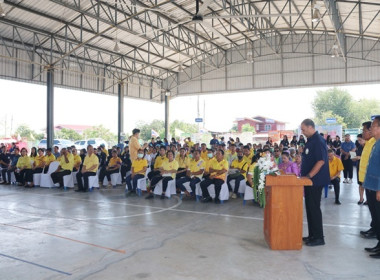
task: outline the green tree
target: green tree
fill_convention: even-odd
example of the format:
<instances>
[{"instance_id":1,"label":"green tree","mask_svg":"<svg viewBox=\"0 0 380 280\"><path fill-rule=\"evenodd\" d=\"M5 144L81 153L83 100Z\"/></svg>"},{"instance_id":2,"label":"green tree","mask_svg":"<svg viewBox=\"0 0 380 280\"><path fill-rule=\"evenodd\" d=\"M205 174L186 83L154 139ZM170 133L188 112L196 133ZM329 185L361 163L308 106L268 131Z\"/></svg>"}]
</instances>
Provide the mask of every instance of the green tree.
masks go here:
<instances>
[{"instance_id":1,"label":"green tree","mask_svg":"<svg viewBox=\"0 0 380 280\"><path fill-rule=\"evenodd\" d=\"M312 103L312 106L315 114L315 118L320 124L324 124L326 116L329 117L336 117L337 119L338 123L345 124L347 128L355 128L360 127L362 122L370 120L371 115L376 114L380 109L380 103L376 100L363 99L358 102L354 100L348 91L334 87L324 91L318 91L316 97ZM342 118L338 121L338 117Z\"/></svg>"},{"instance_id":2,"label":"green tree","mask_svg":"<svg viewBox=\"0 0 380 280\"><path fill-rule=\"evenodd\" d=\"M230 132L238 132L238 127L236 123L235 122L230 130Z\"/></svg>"},{"instance_id":3,"label":"green tree","mask_svg":"<svg viewBox=\"0 0 380 280\"><path fill-rule=\"evenodd\" d=\"M44 138L44 134L42 133L38 133L31 129L28 125L24 124L22 124L16 129L15 134L16 136L20 135L20 137L25 138L27 138L29 141L34 140L40 140Z\"/></svg>"},{"instance_id":4,"label":"green tree","mask_svg":"<svg viewBox=\"0 0 380 280\"><path fill-rule=\"evenodd\" d=\"M138 122L136 127L140 129L140 138L145 141L146 141L150 140L151 136L151 131L152 129L156 131L160 136L162 138L164 138L165 134L165 125L164 121L159 120L155 119L150 124L143 122Z\"/></svg>"},{"instance_id":5,"label":"green tree","mask_svg":"<svg viewBox=\"0 0 380 280\"><path fill-rule=\"evenodd\" d=\"M100 126L95 126L91 128L84 131L84 134L85 138L101 138L106 141L112 143L116 143L117 141L117 135L113 134L110 130L106 128L102 125L98 125Z\"/></svg>"},{"instance_id":6,"label":"green tree","mask_svg":"<svg viewBox=\"0 0 380 280\"><path fill-rule=\"evenodd\" d=\"M175 135L175 129L177 129L181 130L185 133L197 133L198 131L198 126L195 124L191 124L187 123L177 120L176 120L170 124L170 131L171 135Z\"/></svg>"},{"instance_id":7,"label":"green tree","mask_svg":"<svg viewBox=\"0 0 380 280\"><path fill-rule=\"evenodd\" d=\"M79 140L83 138L83 136L82 136L74 130L70 129L62 128L62 129L56 132L55 134L55 138L66 139L73 141L75 141Z\"/></svg>"},{"instance_id":8,"label":"green tree","mask_svg":"<svg viewBox=\"0 0 380 280\"><path fill-rule=\"evenodd\" d=\"M252 132L254 135L256 132L256 131L254 127L247 123L247 124L242 125L242 132Z\"/></svg>"},{"instance_id":9,"label":"green tree","mask_svg":"<svg viewBox=\"0 0 380 280\"><path fill-rule=\"evenodd\" d=\"M315 118L315 123L319 125L326 125L326 119L329 118L334 118L338 121L335 123L342 125L342 128L345 129L347 128L347 124L344 121L343 117L340 116L333 113L331 112L333 111L325 111L327 112L323 112L320 117Z\"/></svg>"}]
</instances>

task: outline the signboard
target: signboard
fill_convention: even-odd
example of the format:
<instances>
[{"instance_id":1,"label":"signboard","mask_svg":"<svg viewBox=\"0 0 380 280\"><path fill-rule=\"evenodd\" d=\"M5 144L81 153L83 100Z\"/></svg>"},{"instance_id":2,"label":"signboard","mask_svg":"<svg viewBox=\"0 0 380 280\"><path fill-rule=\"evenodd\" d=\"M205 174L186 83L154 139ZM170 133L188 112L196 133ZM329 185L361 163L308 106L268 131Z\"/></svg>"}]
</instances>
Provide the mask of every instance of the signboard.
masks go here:
<instances>
[{"instance_id":1,"label":"signboard","mask_svg":"<svg viewBox=\"0 0 380 280\"><path fill-rule=\"evenodd\" d=\"M327 118L326 121L327 124L335 124L337 122L336 118Z\"/></svg>"},{"instance_id":2,"label":"signboard","mask_svg":"<svg viewBox=\"0 0 380 280\"><path fill-rule=\"evenodd\" d=\"M203 118L195 118L195 122L199 123L202 122L203 122Z\"/></svg>"},{"instance_id":3,"label":"signboard","mask_svg":"<svg viewBox=\"0 0 380 280\"><path fill-rule=\"evenodd\" d=\"M274 123L276 122L272 119L265 119L265 122L268 123Z\"/></svg>"}]
</instances>

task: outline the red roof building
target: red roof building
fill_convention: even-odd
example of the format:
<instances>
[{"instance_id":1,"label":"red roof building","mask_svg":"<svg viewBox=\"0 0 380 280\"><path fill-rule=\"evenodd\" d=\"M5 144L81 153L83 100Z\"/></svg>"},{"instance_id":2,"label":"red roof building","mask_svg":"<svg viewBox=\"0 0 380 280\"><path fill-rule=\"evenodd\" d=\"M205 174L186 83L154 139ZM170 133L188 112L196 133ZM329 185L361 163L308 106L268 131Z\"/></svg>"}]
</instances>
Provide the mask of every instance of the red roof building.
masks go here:
<instances>
[{"instance_id":1,"label":"red roof building","mask_svg":"<svg viewBox=\"0 0 380 280\"><path fill-rule=\"evenodd\" d=\"M254 127L257 133L264 132L283 130L285 130L285 122L278 121L273 119L261 116L256 116L251 118L247 117L243 118L240 118L236 120L238 132L241 133L242 131L242 126L246 124L250 124L249 125Z\"/></svg>"}]
</instances>

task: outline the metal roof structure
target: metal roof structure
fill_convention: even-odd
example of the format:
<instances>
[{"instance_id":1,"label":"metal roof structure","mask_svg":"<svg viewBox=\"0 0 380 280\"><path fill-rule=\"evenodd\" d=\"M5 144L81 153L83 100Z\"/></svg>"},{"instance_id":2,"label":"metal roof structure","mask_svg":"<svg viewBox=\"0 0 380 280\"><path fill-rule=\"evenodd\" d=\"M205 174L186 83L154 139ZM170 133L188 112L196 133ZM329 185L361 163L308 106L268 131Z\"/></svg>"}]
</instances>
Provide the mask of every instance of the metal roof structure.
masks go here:
<instances>
[{"instance_id":1,"label":"metal roof structure","mask_svg":"<svg viewBox=\"0 0 380 280\"><path fill-rule=\"evenodd\" d=\"M370 83L380 81L380 0L202 0L1 0L0 4L5 13L0 18L0 77L38 83L47 84L47 69L55 69L54 86L64 87L108 94L118 94L118 84L123 83L123 96L162 102L169 93L172 97L190 94L215 93L306 86L318 86L336 84Z\"/></svg>"}]
</instances>

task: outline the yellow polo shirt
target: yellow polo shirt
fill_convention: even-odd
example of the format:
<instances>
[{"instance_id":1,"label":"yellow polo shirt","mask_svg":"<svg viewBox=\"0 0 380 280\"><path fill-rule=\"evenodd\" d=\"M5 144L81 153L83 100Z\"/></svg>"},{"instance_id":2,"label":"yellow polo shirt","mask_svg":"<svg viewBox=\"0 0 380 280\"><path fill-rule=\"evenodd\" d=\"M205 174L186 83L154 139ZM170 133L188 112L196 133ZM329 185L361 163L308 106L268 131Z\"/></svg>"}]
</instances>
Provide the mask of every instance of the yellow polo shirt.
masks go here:
<instances>
[{"instance_id":1,"label":"yellow polo shirt","mask_svg":"<svg viewBox=\"0 0 380 280\"><path fill-rule=\"evenodd\" d=\"M165 160L162 165L163 170L167 171L172 170L177 170L178 168L178 162L175 160L174 160L170 162L168 161L170 160ZM176 173L171 173L171 177L174 179L176 175ZM168 175L170 174L166 174L164 175Z\"/></svg>"},{"instance_id":2,"label":"yellow polo shirt","mask_svg":"<svg viewBox=\"0 0 380 280\"><path fill-rule=\"evenodd\" d=\"M23 156L19 157L18 161L16 166L18 167L16 168L25 169L31 169L31 158L28 156Z\"/></svg>"},{"instance_id":3,"label":"yellow polo shirt","mask_svg":"<svg viewBox=\"0 0 380 280\"><path fill-rule=\"evenodd\" d=\"M138 159L132 162L132 169L135 175L136 174L140 174L145 175L145 171L143 171L144 167L147 167L148 165L148 161L145 159Z\"/></svg>"},{"instance_id":4,"label":"yellow polo shirt","mask_svg":"<svg viewBox=\"0 0 380 280\"><path fill-rule=\"evenodd\" d=\"M77 155L74 156L74 166L79 166L80 165L82 161L81 157L77 154Z\"/></svg>"},{"instance_id":5,"label":"yellow polo shirt","mask_svg":"<svg viewBox=\"0 0 380 280\"><path fill-rule=\"evenodd\" d=\"M248 165L250 165L252 160L253 155L250 154L249 156L243 156L243 160L246 161Z\"/></svg>"},{"instance_id":6,"label":"yellow polo shirt","mask_svg":"<svg viewBox=\"0 0 380 280\"><path fill-rule=\"evenodd\" d=\"M191 148L195 145L194 142L190 141L188 143L187 141L187 145L190 147L188 148Z\"/></svg>"},{"instance_id":7,"label":"yellow polo shirt","mask_svg":"<svg viewBox=\"0 0 380 280\"><path fill-rule=\"evenodd\" d=\"M255 162L251 164L248 169L248 174L252 176L253 178L254 174L254 170L256 166L257 163Z\"/></svg>"},{"instance_id":8,"label":"yellow polo shirt","mask_svg":"<svg viewBox=\"0 0 380 280\"><path fill-rule=\"evenodd\" d=\"M74 157L71 153L67 154L67 158L69 162L67 163L64 156L61 156L59 161L60 165L63 170L67 170L72 171L74 166Z\"/></svg>"},{"instance_id":9,"label":"yellow polo shirt","mask_svg":"<svg viewBox=\"0 0 380 280\"><path fill-rule=\"evenodd\" d=\"M209 169L213 160L215 160L215 157L211 158L211 159L209 158L205 163L205 172L208 173L209 173Z\"/></svg>"},{"instance_id":10,"label":"yellow polo shirt","mask_svg":"<svg viewBox=\"0 0 380 280\"><path fill-rule=\"evenodd\" d=\"M154 169L158 169L162 167L163 162L167 161L168 160L166 156L163 157L159 156L155 159L154 168ZM178 167L177 168L178 170Z\"/></svg>"},{"instance_id":11,"label":"yellow polo shirt","mask_svg":"<svg viewBox=\"0 0 380 280\"><path fill-rule=\"evenodd\" d=\"M224 169L228 171L229 167L229 166L228 162L224 159L223 160L219 162L219 161L215 159L210 164L210 168L211 168L218 171ZM226 177L226 173L223 173L223 174L216 176L215 179L220 179L225 181ZM213 175L212 173L211 175Z\"/></svg>"},{"instance_id":12,"label":"yellow polo shirt","mask_svg":"<svg viewBox=\"0 0 380 280\"><path fill-rule=\"evenodd\" d=\"M197 160L199 161L195 161L195 159L192 159L189 164L188 170L191 172L199 172L200 170L204 170L206 165L205 161L202 159ZM193 177L195 177L202 178L203 174L203 173L199 175L193 175Z\"/></svg>"},{"instance_id":13,"label":"yellow polo shirt","mask_svg":"<svg viewBox=\"0 0 380 280\"><path fill-rule=\"evenodd\" d=\"M376 142L376 139L373 137L367 141L364 146L360 160L359 171L359 181L363 183L364 185L364 181L368 164L371 152L373 147Z\"/></svg>"},{"instance_id":14,"label":"yellow polo shirt","mask_svg":"<svg viewBox=\"0 0 380 280\"><path fill-rule=\"evenodd\" d=\"M247 171L249 166L249 164L243 159L240 163L238 160L234 160L231 165L231 168L236 169L242 169L246 171L244 174L242 174L246 180Z\"/></svg>"},{"instance_id":15,"label":"yellow polo shirt","mask_svg":"<svg viewBox=\"0 0 380 280\"><path fill-rule=\"evenodd\" d=\"M208 151L207 150L205 151L201 151L201 158L205 161L209 160L208 159Z\"/></svg>"},{"instance_id":16,"label":"yellow polo shirt","mask_svg":"<svg viewBox=\"0 0 380 280\"><path fill-rule=\"evenodd\" d=\"M330 178L334 176L337 172L339 172L338 176L340 179L340 172L344 170L344 168L341 160L338 158L334 156L333 160L331 162L329 159L329 164Z\"/></svg>"},{"instance_id":17,"label":"yellow polo shirt","mask_svg":"<svg viewBox=\"0 0 380 280\"><path fill-rule=\"evenodd\" d=\"M188 157L186 155L185 158L181 158L179 154L178 154L175 159L178 163L178 168L187 168L189 165L189 161L190 161Z\"/></svg>"},{"instance_id":18,"label":"yellow polo shirt","mask_svg":"<svg viewBox=\"0 0 380 280\"><path fill-rule=\"evenodd\" d=\"M114 158L113 156L109 161L108 167L113 167L117 165L121 165L122 162L120 158L118 157Z\"/></svg>"},{"instance_id":19,"label":"yellow polo shirt","mask_svg":"<svg viewBox=\"0 0 380 280\"><path fill-rule=\"evenodd\" d=\"M45 164L48 165L52 162L54 162L56 159L54 155L55 154L50 154L50 156L48 155L45 156Z\"/></svg>"},{"instance_id":20,"label":"yellow polo shirt","mask_svg":"<svg viewBox=\"0 0 380 280\"><path fill-rule=\"evenodd\" d=\"M86 156L84 160L83 166L85 166L88 173L89 172L97 172L97 171L99 164L99 160L96 154L93 153L91 156L87 155ZM94 164L95 166L95 167L91 169L88 169L93 166Z\"/></svg>"},{"instance_id":21,"label":"yellow polo shirt","mask_svg":"<svg viewBox=\"0 0 380 280\"><path fill-rule=\"evenodd\" d=\"M36 156L34 159L34 166L39 168L43 168L46 162L45 156Z\"/></svg>"}]
</instances>

